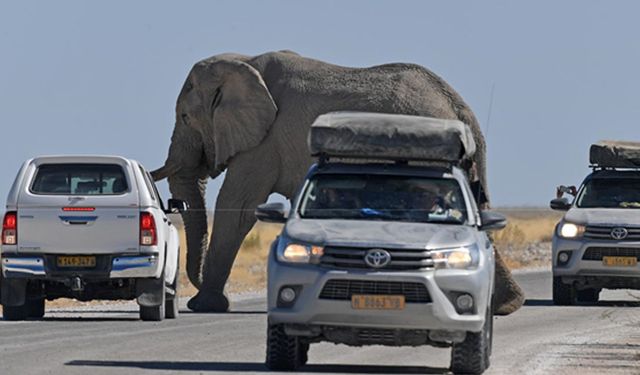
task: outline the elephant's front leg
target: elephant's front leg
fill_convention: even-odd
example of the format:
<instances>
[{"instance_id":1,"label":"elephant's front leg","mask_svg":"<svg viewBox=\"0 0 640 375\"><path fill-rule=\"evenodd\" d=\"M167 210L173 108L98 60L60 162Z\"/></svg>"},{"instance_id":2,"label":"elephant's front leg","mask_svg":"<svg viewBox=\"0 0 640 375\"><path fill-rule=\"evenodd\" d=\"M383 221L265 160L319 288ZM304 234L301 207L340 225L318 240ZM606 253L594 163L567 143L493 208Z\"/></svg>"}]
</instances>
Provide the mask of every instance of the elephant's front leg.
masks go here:
<instances>
[{"instance_id":1,"label":"elephant's front leg","mask_svg":"<svg viewBox=\"0 0 640 375\"><path fill-rule=\"evenodd\" d=\"M224 289L238 251L245 237L252 228L256 221L254 211L257 205L265 202L272 191L276 176L264 174L269 168L259 169L254 165L250 168L239 168L234 171L231 165L217 199L214 216L212 236L206 256L203 270L202 285L198 294L189 301L188 306L191 310L199 312L226 312L229 308L228 300L224 293Z\"/></svg>"}]
</instances>

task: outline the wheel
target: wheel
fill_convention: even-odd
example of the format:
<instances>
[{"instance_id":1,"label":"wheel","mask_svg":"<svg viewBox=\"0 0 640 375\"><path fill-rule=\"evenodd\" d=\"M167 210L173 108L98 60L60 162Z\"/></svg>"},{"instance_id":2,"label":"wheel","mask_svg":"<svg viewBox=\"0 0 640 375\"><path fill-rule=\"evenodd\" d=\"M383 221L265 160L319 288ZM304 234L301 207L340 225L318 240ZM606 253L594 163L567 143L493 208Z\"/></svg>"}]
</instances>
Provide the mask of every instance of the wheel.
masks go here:
<instances>
[{"instance_id":1,"label":"wheel","mask_svg":"<svg viewBox=\"0 0 640 375\"><path fill-rule=\"evenodd\" d=\"M162 301L160 305L156 306L140 306L140 319L144 321L162 321L165 316L165 311L166 297L165 293L162 293Z\"/></svg>"},{"instance_id":2,"label":"wheel","mask_svg":"<svg viewBox=\"0 0 640 375\"><path fill-rule=\"evenodd\" d=\"M266 365L269 369L274 370L293 371L306 363L308 358L309 343L301 343L298 337L286 335L283 325L268 325L267 346Z\"/></svg>"},{"instance_id":3,"label":"wheel","mask_svg":"<svg viewBox=\"0 0 640 375\"><path fill-rule=\"evenodd\" d=\"M179 315L179 264L176 270L176 275L174 281L169 289L172 289L173 293L170 292L166 293L165 312L165 317L168 319L176 319Z\"/></svg>"},{"instance_id":4,"label":"wheel","mask_svg":"<svg viewBox=\"0 0 640 375\"><path fill-rule=\"evenodd\" d=\"M28 318L29 314L28 306L25 304L18 306L3 306L3 319L9 321L19 321L24 320Z\"/></svg>"},{"instance_id":5,"label":"wheel","mask_svg":"<svg viewBox=\"0 0 640 375\"><path fill-rule=\"evenodd\" d=\"M451 352L451 371L455 374L481 374L490 366L490 357L492 349L493 323L493 318L492 307L488 306L485 318L485 323L481 332L467 332L464 342L458 343L454 343Z\"/></svg>"},{"instance_id":6,"label":"wheel","mask_svg":"<svg viewBox=\"0 0 640 375\"><path fill-rule=\"evenodd\" d=\"M28 317L35 318L43 318L45 314L45 302L44 298L34 298L36 299L31 299L27 301L26 307L28 311Z\"/></svg>"},{"instance_id":7,"label":"wheel","mask_svg":"<svg viewBox=\"0 0 640 375\"><path fill-rule=\"evenodd\" d=\"M574 298L575 292L574 288L570 285L562 282L561 277L553 277L553 301L554 305L566 306L574 304Z\"/></svg>"},{"instance_id":8,"label":"wheel","mask_svg":"<svg viewBox=\"0 0 640 375\"><path fill-rule=\"evenodd\" d=\"M160 293L161 297L161 303L156 306L146 306L140 305L140 319L144 321L161 321L165 318L166 302L166 297L167 289L165 285L164 278L165 271L163 270L160 276L160 283L162 290Z\"/></svg>"},{"instance_id":9,"label":"wheel","mask_svg":"<svg viewBox=\"0 0 640 375\"><path fill-rule=\"evenodd\" d=\"M577 302L584 303L594 304L598 303L600 290L599 289L589 288L590 289L578 290L576 292L576 298Z\"/></svg>"}]
</instances>

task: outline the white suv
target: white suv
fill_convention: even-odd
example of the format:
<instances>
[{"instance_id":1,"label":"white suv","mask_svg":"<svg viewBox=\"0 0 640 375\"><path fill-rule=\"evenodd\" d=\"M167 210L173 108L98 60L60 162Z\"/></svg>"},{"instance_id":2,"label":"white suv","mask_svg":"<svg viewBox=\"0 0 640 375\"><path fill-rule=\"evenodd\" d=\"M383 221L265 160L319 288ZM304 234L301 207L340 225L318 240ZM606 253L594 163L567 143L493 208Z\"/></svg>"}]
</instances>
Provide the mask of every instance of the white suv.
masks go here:
<instances>
[{"instance_id":1,"label":"white suv","mask_svg":"<svg viewBox=\"0 0 640 375\"><path fill-rule=\"evenodd\" d=\"M136 299L140 307L140 319L155 321L178 316L178 274L179 234L166 215L186 209L186 203L176 200L170 200L166 211L150 175L138 162L115 156L51 156L34 158L25 162L17 175L9 194L3 223L1 257L3 279L1 293L4 320L17 320L44 315L45 299L74 298L82 301L97 299Z\"/></svg>"}]
</instances>

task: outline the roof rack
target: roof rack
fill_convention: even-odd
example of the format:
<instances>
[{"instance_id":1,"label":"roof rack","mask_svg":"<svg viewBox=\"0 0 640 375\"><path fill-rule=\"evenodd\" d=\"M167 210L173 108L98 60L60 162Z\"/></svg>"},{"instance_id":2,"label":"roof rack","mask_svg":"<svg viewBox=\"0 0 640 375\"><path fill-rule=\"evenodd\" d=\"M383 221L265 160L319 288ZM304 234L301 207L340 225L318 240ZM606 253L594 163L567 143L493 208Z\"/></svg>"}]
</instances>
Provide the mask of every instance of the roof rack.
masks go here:
<instances>
[{"instance_id":1,"label":"roof rack","mask_svg":"<svg viewBox=\"0 0 640 375\"><path fill-rule=\"evenodd\" d=\"M321 164L326 163L329 158L360 163L364 161L387 163L404 162L414 164L456 165L462 161L471 159L476 148L473 136L468 126L457 120L447 120L418 116L361 112L333 112L319 116L312 125L308 138L311 155L319 158Z\"/></svg>"}]
</instances>

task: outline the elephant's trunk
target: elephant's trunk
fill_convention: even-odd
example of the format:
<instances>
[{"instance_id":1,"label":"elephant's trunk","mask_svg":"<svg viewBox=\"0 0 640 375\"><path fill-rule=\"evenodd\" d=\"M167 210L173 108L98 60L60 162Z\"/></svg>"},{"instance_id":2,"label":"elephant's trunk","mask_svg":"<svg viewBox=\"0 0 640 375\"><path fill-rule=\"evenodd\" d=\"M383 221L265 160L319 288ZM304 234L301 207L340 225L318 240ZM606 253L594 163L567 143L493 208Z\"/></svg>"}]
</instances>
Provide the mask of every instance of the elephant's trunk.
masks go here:
<instances>
[{"instance_id":1,"label":"elephant's trunk","mask_svg":"<svg viewBox=\"0 0 640 375\"><path fill-rule=\"evenodd\" d=\"M175 163L171 164L166 162L166 164L150 173L155 181L160 181L179 172L181 168L180 164Z\"/></svg>"},{"instance_id":2,"label":"elephant's trunk","mask_svg":"<svg viewBox=\"0 0 640 375\"><path fill-rule=\"evenodd\" d=\"M171 193L174 198L186 201L189 205L189 209L182 213L183 221L186 235L187 247L187 260L186 269L190 282L199 290L202 283L202 272L203 258L208 248L208 223L206 209L205 198L206 186L208 179L207 177L202 178L197 176L184 176L180 174L168 175L169 186Z\"/></svg>"}]
</instances>

